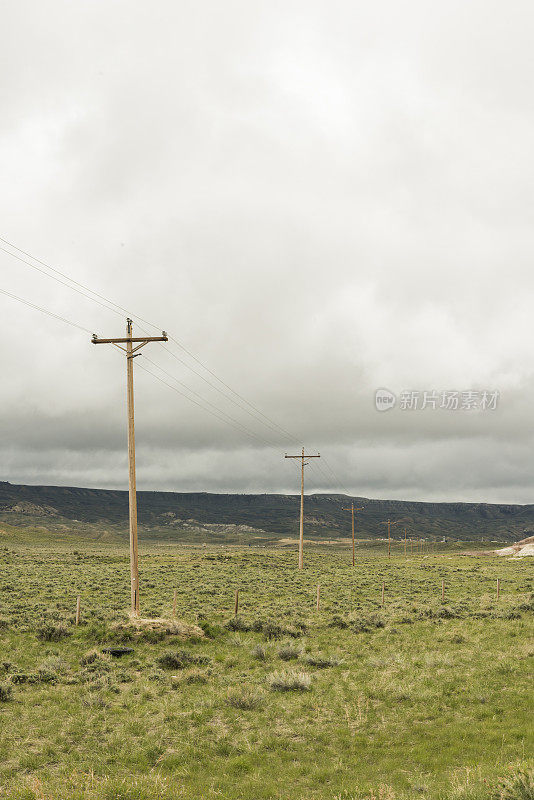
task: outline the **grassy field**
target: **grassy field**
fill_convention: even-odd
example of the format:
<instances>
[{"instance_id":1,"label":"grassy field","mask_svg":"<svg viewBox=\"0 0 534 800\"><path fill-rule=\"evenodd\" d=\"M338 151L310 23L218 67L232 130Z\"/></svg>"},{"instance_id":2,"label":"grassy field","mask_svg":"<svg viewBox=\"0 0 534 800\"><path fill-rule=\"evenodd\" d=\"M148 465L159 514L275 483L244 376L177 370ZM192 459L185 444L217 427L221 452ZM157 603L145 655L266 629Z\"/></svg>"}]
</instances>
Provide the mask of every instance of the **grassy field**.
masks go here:
<instances>
[{"instance_id":1,"label":"grassy field","mask_svg":"<svg viewBox=\"0 0 534 800\"><path fill-rule=\"evenodd\" d=\"M399 546L389 561L382 548L362 549L353 569L347 549L307 549L304 572L297 572L295 550L219 548L161 545L140 549L142 617L167 619L133 628L128 617L129 573L127 548L110 545L56 543L54 547L26 535L24 543L5 536L0 542L0 797L16 800L128 800L226 798L230 800L407 800L414 797L424 800L532 800L532 699L534 579L532 562L440 552L404 556ZM82 596L82 625L74 627L75 597ZM102 652L108 646L132 648L120 658ZM177 618L183 625L172 622L173 589L177 589ZM240 589L240 613L234 618L234 589ZM317 584L321 584L321 607L316 609ZM501 599L496 598L496 578L501 580Z\"/></svg>"}]
</instances>

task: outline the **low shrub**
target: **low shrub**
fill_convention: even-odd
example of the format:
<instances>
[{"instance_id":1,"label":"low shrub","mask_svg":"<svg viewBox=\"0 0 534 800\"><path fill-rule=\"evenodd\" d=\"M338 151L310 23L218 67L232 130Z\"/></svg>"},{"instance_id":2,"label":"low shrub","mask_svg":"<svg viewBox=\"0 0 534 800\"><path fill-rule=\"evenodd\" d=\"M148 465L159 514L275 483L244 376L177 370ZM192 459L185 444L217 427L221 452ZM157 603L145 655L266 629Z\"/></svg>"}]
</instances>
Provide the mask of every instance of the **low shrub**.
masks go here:
<instances>
[{"instance_id":1,"label":"low shrub","mask_svg":"<svg viewBox=\"0 0 534 800\"><path fill-rule=\"evenodd\" d=\"M186 684L208 684L209 675L204 671L197 669L191 669L184 672L183 679Z\"/></svg>"},{"instance_id":2,"label":"low shrub","mask_svg":"<svg viewBox=\"0 0 534 800\"><path fill-rule=\"evenodd\" d=\"M498 786L493 795L492 800L534 800L534 769L520 769L511 776L500 780Z\"/></svg>"},{"instance_id":3,"label":"low shrub","mask_svg":"<svg viewBox=\"0 0 534 800\"><path fill-rule=\"evenodd\" d=\"M292 645L286 645L281 648L278 652L278 656L281 660L286 661L295 660L299 658L301 651Z\"/></svg>"},{"instance_id":4,"label":"low shrub","mask_svg":"<svg viewBox=\"0 0 534 800\"><path fill-rule=\"evenodd\" d=\"M226 623L225 626L228 630L236 632L249 632L253 628L248 624L239 616L235 616Z\"/></svg>"},{"instance_id":5,"label":"low shrub","mask_svg":"<svg viewBox=\"0 0 534 800\"><path fill-rule=\"evenodd\" d=\"M226 697L226 703L235 708L242 710L256 710L260 708L264 705L264 698L258 691L247 688L241 688L243 689L234 690L228 693Z\"/></svg>"},{"instance_id":6,"label":"low shrub","mask_svg":"<svg viewBox=\"0 0 534 800\"><path fill-rule=\"evenodd\" d=\"M52 656L45 660L37 669L36 677L38 682L45 683L54 684L58 682L61 673L64 672L67 666L66 662L62 659L58 657Z\"/></svg>"},{"instance_id":7,"label":"low shrub","mask_svg":"<svg viewBox=\"0 0 534 800\"><path fill-rule=\"evenodd\" d=\"M63 623L44 622L36 631L37 638L41 641L45 642L55 642L59 641L71 633Z\"/></svg>"},{"instance_id":8,"label":"low shrub","mask_svg":"<svg viewBox=\"0 0 534 800\"><path fill-rule=\"evenodd\" d=\"M529 598L526 602L521 604L519 607L520 610L527 611L534 611L534 593L531 593Z\"/></svg>"},{"instance_id":9,"label":"low shrub","mask_svg":"<svg viewBox=\"0 0 534 800\"><path fill-rule=\"evenodd\" d=\"M333 656L325 656L318 654L320 655L308 655L304 657L304 662L310 666L318 668L326 668L338 666L341 662L337 657Z\"/></svg>"},{"instance_id":10,"label":"low shrub","mask_svg":"<svg viewBox=\"0 0 534 800\"><path fill-rule=\"evenodd\" d=\"M349 624L348 620L344 618L337 614L332 616L332 618L328 626L341 629L349 629Z\"/></svg>"},{"instance_id":11,"label":"low shrub","mask_svg":"<svg viewBox=\"0 0 534 800\"><path fill-rule=\"evenodd\" d=\"M108 655L97 650L93 649L86 652L79 661L84 669L85 679L92 680L97 676L100 676L111 671L112 667L111 657Z\"/></svg>"},{"instance_id":12,"label":"low shrub","mask_svg":"<svg viewBox=\"0 0 534 800\"><path fill-rule=\"evenodd\" d=\"M252 649L251 653L252 657L257 659L263 661L267 660L267 653L266 648L259 644Z\"/></svg>"},{"instance_id":13,"label":"low shrub","mask_svg":"<svg viewBox=\"0 0 534 800\"><path fill-rule=\"evenodd\" d=\"M266 677L270 689L274 691L307 691L311 689L311 684L312 680L311 676L307 673L294 670L287 670L289 671L275 672Z\"/></svg>"},{"instance_id":14,"label":"low shrub","mask_svg":"<svg viewBox=\"0 0 534 800\"><path fill-rule=\"evenodd\" d=\"M279 624L274 622L263 623L262 631L267 641L268 640L277 639L286 634L286 630Z\"/></svg>"},{"instance_id":15,"label":"low shrub","mask_svg":"<svg viewBox=\"0 0 534 800\"><path fill-rule=\"evenodd\" d=\"M186 650L170 651L163 654L157 660L158 664L165 669L183 669L189 666L207 664L211 662L210 657L197 655Z\"/></svg>"},{"instance_id":16,"label":"low shrub","mask_svg":"<svg viewBox=\"0 0 534 800\"><path fill-rule=\"evenodd\" d=\"M221 626L217 625L211 623L206 620L199 620L198 625L204 633L207 638L214 639L224 634L225 632Z\"/></svg>"},{"instance_id":17,"label":"low shrub","mask_svg":"<svg viewBox=\"0 0 534 800\"><path fill-rule=\"evenodd\" d=\"M11 700L13 695L13 691L11 686L6 683L0 683L0 702L7 702Z\"/></svg>"},{"instance_id":18,"label":"low shrub","mask_svg":"<svg viewBox=\"0 0 534 800\"><path fill-rule=\"evenodd\" d=\"M11 681L13 684L20 685L27 683L34 683L38 682L38 676L34 673L13 673L11 676Z\"/></svg>"},{"instance_id":19,"label":"low shrub","mask_svg":"<svg viewBox=\"0 0 534 800\"><path fill-rule=\"evenodd\" d=\"M375 629L380 629L385 627L385 622L381 615L377 613L364 615L360 615L349 620L349 626L352 631L357 633L364 632L369 632Z\"/></svg>"}]
</instances>

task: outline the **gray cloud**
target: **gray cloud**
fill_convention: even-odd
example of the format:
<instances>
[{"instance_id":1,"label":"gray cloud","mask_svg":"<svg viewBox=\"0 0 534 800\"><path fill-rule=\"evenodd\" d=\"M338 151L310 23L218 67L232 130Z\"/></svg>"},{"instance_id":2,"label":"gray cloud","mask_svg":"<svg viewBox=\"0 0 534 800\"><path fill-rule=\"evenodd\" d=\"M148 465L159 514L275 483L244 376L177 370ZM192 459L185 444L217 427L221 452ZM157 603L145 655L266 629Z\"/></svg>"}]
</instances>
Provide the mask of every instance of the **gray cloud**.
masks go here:
<instances>
[{"instance_id":1,"label":"gray cloud","mask_svg":"<svg viewBox=\"0 0 534 800\"><path fill-rule=\"evenodd\" d=\"M533 11L527 3L450 2L445 8L422 2L366 4L358 2L161 2L156 10L140 3L40 4L29 0L10 6L0 35L2 119L0 123L1 235L170 332L251 402L293 435L290 441L235 406L156 344L145 354L270 445L230 428L140 370L135 371L139 488L230 491L294 491L296 470L281 457L303 441L327 458L309 471L309 489L420 499L530 501L532 362L532 140L534 120L530 33ZM118 352L90 345L89 337L0 296L2 364L0 438L2 477L13 481L120 487L125 485L124 363ZM122 319L0 252L1 286L103 335L122 333ZM374 390L381 385L393 389L498 389L502 396L496 413L374 411ZM199 371L199 366L173 345L173 353Z\"/></svg>"}]
</instances>

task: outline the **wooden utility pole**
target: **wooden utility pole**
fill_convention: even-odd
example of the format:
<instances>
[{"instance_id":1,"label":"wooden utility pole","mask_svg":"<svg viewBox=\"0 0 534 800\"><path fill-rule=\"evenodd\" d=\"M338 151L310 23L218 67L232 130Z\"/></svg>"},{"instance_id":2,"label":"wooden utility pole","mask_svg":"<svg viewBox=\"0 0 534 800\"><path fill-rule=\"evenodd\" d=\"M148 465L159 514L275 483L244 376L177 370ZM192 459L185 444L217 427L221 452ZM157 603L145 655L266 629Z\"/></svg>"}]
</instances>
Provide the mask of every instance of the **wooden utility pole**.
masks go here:
<instances>
[{"instance_id":1,"label":"wooden utility pole","mask_svg":"<svg viewBox=\"0 0 534 800\"><path fill-rule=\"evenodd\" d=\"M135 462L134 398L133 377L133 360L136 356L142 354L136 352L150 342L159 341L168 341L167 333L163 331L161 337L133 337L132 328L132 320L127 318L127 337L103 339L94 334L91 340L93 344L112 344L126 353L127 378L128 445L129 483L129 521L130 543L131 591L131 612L138 617L140 610L139 591L137 524L136 477Z\"/></svg>"},{"instance_id":2,"label":"wooden utility pole","mask_svg":"<svg viewBox=\"0 0 534 800\"><path fill-rule=\"evenodd\" d=\"M391 552L391 539L390 530L391 526L398 524L401 520L398 520L393 522L388 518L387 522L380 523L383 524L387 524L388 528L388 558L390 558Z\"/></svg>"},{"instance_id":3,"label":"wooden utility pole","mask_svg":"<svg viewBox=\"0 0 534 800\"><path fill-rule=\"evenodd\" d=\"M404 531L404 535L405 533L404 540L404 554L406 558L407 552L407 531L405 526Z\"/></svg>"},{"instance_id":4,"label":"wooden utility pole","mask_svg":"<svg viewBox=\"0 0 534 800\"><path fill-rule=\"evenodd\" d=\"M354 507L353 501L350 508L342 508L342 510L351 511L352 515L352 565L355 566L355 525L354 516L355 512L359 511L364 509L364 507Z\"/></svg>"},{"instance_id":5,"label":"wooden utility pole","mask_svg":"<svg viewBox=\"0 0 534 800\"><path fill-rule=\"evenodd\" d=\"M285 454L285 458L296 458L301 459L301 494L300 517L299 553L299 559L298 568L303 569L303 533L304 511L304 468L307 464L304 458L319 458L321 454L313 455L305 455L305 450L303 446L301 455L289 455Z\"/></svg>"}]
</instances>

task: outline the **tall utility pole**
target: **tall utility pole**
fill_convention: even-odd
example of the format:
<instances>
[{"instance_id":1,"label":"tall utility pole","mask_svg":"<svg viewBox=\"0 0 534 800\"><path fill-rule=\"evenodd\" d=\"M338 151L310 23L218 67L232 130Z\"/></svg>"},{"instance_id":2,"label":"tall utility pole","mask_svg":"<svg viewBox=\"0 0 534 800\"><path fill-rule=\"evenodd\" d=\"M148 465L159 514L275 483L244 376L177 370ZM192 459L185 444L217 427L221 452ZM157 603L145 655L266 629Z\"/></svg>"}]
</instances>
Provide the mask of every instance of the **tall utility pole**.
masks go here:
<instances>
[{"instance_id":1,"label":"tall utility pole","mask_svg":"<svg viewBox=\"0 0 534 800\"><path fill-rule=\"evenodd\" d=\"M301 494L300 517L299 555L299 561L298 568L303 569L303 533L304 511L304 468L307 464L304 458L319 458L321 454L313 455L309 455L305 456L305 450L303 446L301 455L289 455L285 454L285 458L296 458L301 459Z\"/></svg>"},{"instance_id":2,"label":"tall utility pole","mask_svg":"<svg viewBox=\"0 0 534 800\"><path fill-rule=\"evenodd\" d=\"M136 356L142 354L136 352L150 342L159 341L168 341L167 333L163 331L161 337L142 337L134 338L132 334L132 320L127 318L127 334L125 338L118 338L102 339L93 334L92 344L113 344L126 354L127 376L128 445L129 483L129 523L130 545L131 591L131 610L133 615L138 616L140 611L138 557L136 484L135 453L134 406L133 367L133 360Z\"/></svg>"},{"instance_id":3,"label":"tall utility pole","mask_svg":"<svg viewBox=\"0 0 534 800\"><path fill-rule=\"evenodd\" d=\"M359 507L355 508L353 501L350 508L342 508L342 510L351 511L352 513L352 565L355 566L355 527L354 516L355 512L359 511L364 509L364 507Z\"/></svg>"}]
</instances>

